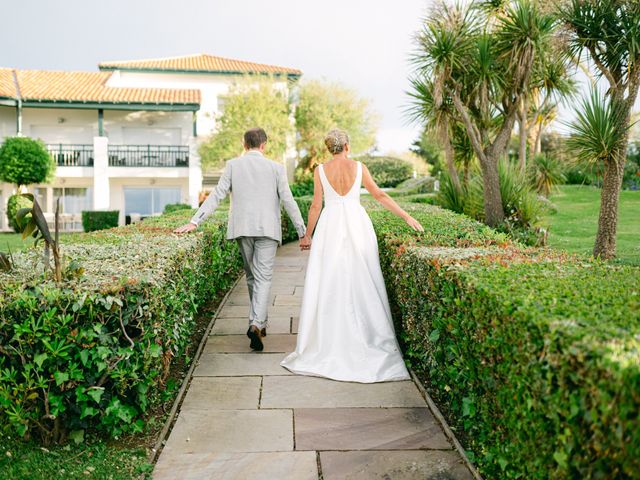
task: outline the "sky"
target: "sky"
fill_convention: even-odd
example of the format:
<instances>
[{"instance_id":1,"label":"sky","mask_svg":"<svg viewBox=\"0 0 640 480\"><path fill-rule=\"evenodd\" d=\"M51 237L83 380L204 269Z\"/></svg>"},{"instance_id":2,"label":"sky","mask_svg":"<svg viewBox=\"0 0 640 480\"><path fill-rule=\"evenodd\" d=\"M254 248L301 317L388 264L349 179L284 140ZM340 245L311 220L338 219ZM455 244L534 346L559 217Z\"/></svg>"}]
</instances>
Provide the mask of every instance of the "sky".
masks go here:
<instances>
[{"instance_id":1,"label":"sky","mask_svg":"<svg viewBox=\"0 0 640 480\"><path fill-rule=\"evenodd\" d=\"M408 78L411 70L408 60L413 48L413 34L420 28L420 20L427 11L430 0L148 0L111 0L100 2L89 0L10 0L10 6L4 5L5 20L0 31L0 66L16 68L96 71L99 61L151 58L203 53L298 68L304 72L303 78L336 81L356 90L360 96L369 99L379 118L377 144L380 152L406 150L419 133L416 125L408 125L404 113L407 103Z\"/></svg>"}]
</instances>

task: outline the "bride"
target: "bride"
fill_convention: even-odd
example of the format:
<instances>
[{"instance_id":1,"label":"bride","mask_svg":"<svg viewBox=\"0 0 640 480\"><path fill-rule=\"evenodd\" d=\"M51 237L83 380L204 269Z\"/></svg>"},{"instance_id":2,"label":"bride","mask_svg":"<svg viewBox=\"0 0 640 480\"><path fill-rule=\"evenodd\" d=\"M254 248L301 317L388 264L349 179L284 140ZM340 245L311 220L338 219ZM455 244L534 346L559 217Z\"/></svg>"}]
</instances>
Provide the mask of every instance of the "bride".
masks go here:
<instances>
[{"instance_id":1,"label":"bride","mask_svg":"<svg viewBox=\"0 0 640 480\"><path fill-rule=\"evenodd\" d=\"M314 173L314 197L309 212L307 233L301 242L301 249L311 248L305 282L296 349L284 358L281 365L294 373L324 377L337 380L367 383L408 379L409 375L403 361L395 335L387 295L379 261L377 242L371 221L360 202L361 184L386 208L403 219L416 231L423 231L423 227L377 186L365 165L348 158L350 148L347 133L333 129L325 138L325 144L333 156L332 160L318 166ZM310 235L315 229L313 244Z\"/></svg>"}]
</instances>

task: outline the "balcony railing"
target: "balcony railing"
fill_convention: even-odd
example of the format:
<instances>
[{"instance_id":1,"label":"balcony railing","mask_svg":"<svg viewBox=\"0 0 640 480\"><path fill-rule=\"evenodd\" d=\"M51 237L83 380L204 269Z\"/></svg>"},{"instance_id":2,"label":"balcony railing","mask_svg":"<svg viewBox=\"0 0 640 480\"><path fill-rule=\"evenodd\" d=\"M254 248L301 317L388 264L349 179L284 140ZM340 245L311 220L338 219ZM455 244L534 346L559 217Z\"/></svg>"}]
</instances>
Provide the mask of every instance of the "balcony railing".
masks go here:
<instances>
[{"instance_id":1,"label":"balcony railing","mask_svg":"<svg viewBox=\"0 0 640 480\"><path fill-rule=\"evenodd\" d=\"M189 167L189 146L183 146L141 145L109 145L108 149L109 159L109 166L118 167Z\"/></svg>"},{"instance_id":2,"label":"balcony railing","mask_svg":"<svg viewBox=\"0 0 640 480\"><path fill-rule=\"evenodd\" d=\"M93 166L94 162L94 154L93 145L79 144L47 144L47 150L54 159L58 166L68 166L77 167L75 166L88 167Z\"/></svg>"}]
</instances>

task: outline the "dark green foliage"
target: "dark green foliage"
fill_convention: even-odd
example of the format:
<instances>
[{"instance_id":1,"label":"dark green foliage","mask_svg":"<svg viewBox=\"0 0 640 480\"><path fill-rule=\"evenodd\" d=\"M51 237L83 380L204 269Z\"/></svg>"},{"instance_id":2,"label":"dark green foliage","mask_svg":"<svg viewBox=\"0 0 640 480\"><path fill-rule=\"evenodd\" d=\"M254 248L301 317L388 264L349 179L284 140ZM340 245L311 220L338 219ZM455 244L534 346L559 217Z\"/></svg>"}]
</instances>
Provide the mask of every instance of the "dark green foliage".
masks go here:
<instances>
[{"instance_id":1,"label":"dark green foliage","mask_svg":"<svg viewBox=\"0 0 640 480\"><path fill-rule=\"evenodd\" d=\"M119 210L113 211L82 211L82 224L85 232L89 232L113 228L118 226Z\"/></svg>"},{"instance_id":2,"label":"dark green foliage","mask_svg":"<svg viewBox=\"0 0 640 480\"><path fill-rule=\"evenodd\" d=\"M408 162L400 159L389 157L361 157L360 159L367 167L377 185L382 188L393 187L410 178L413 176L413 166Z\"/></svg>"},{"instance_id":3,"label":"dark green foliage","mask_svg":"<svg viewBox=\"0 0 640 480\"><path fill-rule=\"evenodd\" d=\"M295 177L295 182L290 185L291 190L294 197L312 196L314 192L314 176L312 172L305 172L301 170L297 170Z\"/></svg>"},{"instance_id":4,"label":"dark green foliage","mask_svg":"<svg viewBox=\"0 0 640 480\"><path fill-rule=\"evenodd\" d=\"M7 214L9 225L15 232L20 233L23 231L23 227L16 222L16 216L19 211L24 208L32 208L33 202L26 197L20 194L16 194L9 197L7 204Z\"/></svg>"},{"instance_id":5,"label":"dark green foliage","mask_svg":"<svg viewBox=\"0 0 640 480\"><path fill-rule=\"evenodd\" d=\"M192 207L188 204L181 203L178 203L174 204L167 204L164 209L163 213L171 213L180 210L190 210Z\"/></svg>"},{"instance_id":6,"label":"dark green foliage","mask_svg":"<svg viewBox=\"0 0 640 480\"><path fill-rule=\"evenodd\" d=\"M45 182L52 176L55 169L55 164L53 159L47 151L42 141L33 139L28 137L7 137L0 148L0 179L6 182L15 184L19 186Z\"/></svg>"},{"instance_id":7,"label":"dark green foliage","mask_svg":"<svg viewBox=\"0 0 640 480\"><path fill-rule=\"evenodd\" d=\"M293 223L284 210L282 212L282 239L283 243L299 240L298 234L293 224ZM308 217L308 212L312 202L312 198L307 197L305 198L296 198L296 201L300 209L302 216L306 224L306 220Z\"/></svg>"},{"instance_id":8,"label":"dark green foliage","mask_svg":"<svg viewBox=\"0 0 640 480\"><path fill-rule=\"evenodd\" d=\"M411 214L423 223L426 233L417 237L386 211L371 214L378 237L382 266L406 357L457 431L464 432L462 436L484 478L570 479L577 478L638 478L640 474L640 396L640 367L637 363L640 333L640 278L637 268L592 263L543 250L528 250L501 240L501 236L468 219L430 207L413 207Z\"/></svg>"}]
</instances>

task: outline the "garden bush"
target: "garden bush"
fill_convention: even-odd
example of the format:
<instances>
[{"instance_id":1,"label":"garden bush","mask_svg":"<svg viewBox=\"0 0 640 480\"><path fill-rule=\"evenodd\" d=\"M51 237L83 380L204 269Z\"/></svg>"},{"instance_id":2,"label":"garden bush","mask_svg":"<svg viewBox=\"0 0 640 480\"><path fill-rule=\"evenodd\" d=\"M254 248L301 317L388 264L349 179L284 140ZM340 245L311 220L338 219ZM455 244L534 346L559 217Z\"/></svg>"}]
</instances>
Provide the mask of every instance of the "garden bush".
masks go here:
<instances>
[{"instance_id":1,"label":"garden bush","mask_svg":"<svg viewBox=\"0 0 640 480\"><path fill-rule=\"evenodd\" d=\"M422 194L433 193L434 191L436 178L432 177L418 177L416 178L411 178L402 182L395 187L397 192L406 195Z\"/></svg>"},{"instance_id":2,"label":"garden bush","mask_svg":"<svg viewBox=\"0 0 640 480\"><path fill-rule=\"evenodd\" d=\"M397 328L407 359L462 439L485 478L569 479L578 478L638 478L640 474L640 361L640 276L637 268L590 262L541 249L528 249L474 221L434 207L413 205L406 208L425 226L425 234L415 235L403 222L384 211L372 212L383 268Z\"/></svg>"},{"instance_id":3,"label":"garden bush","mask_svg":"<svg viewBox=\"0 0 640 480\"><path fill-rule=\"evenodd\" d=\"M367 167L377 185L383 188L390 187L394 187L413 176L413 166L408 162L404 160L390 157L373 157L372 156L359 158Z\"/></svg>"},{"instance_id":4,"label":"garden bush","mask_svg":"<svg viewBox=\"0 0 640 480\"><path fill-rule=\"evenodd\" d=\"M113 211L82 211L81 215L83 228L85 232L89 232L113 228L118 226L119 214L119 210Z\"/></svg>"},{"instance_id":5,"label":"garden bush","mask_svg":"<svg viewBox=\"0 0 640 480\"><path fill-rule=\"evenodd\" d=\"M91 429L115 436L128 432L139 432L143 427L145 413L156 398L174 358L183 356L195 323L194 315L199 305L232 286L241 265L236 244L225 240L224 215L201 226L202 233L178 236L171 233L174 228L186 222L192 212L180 211L117 229L73 236L62 245L62 252L74 265L73 274L59 284L43 278L40 252L34 250L14 255L16 267L11 274L0 272L0 428L28 437L40 438L45 442L60 441L70 432Z\"/></svg>"},{"instance_id":6,"label":"garden bush","mask_svg":"<svg viewBox=\"0 0 640 480\"><path fill-rule=\"evenodd\" d=\"M17 224L16 219L16 215L20 209L27 208L32 208L32 201L25 197L20 194L16 194L9 197L7 203L7 216L9 225L16 233L21 233L23 229Z\"/></svg>"},{"instance_id":7,"label":"garden bush","mask_svg":"<svg viewBox=\"0 0 640 480\"><path fill-rule=\"evenodd\" d=\"M167 204L164 208L163 213L170 213L181 210L190 210L192 207L188 204L180 203L177 203L173 204Z\"/></svg>"}]
</instances>

